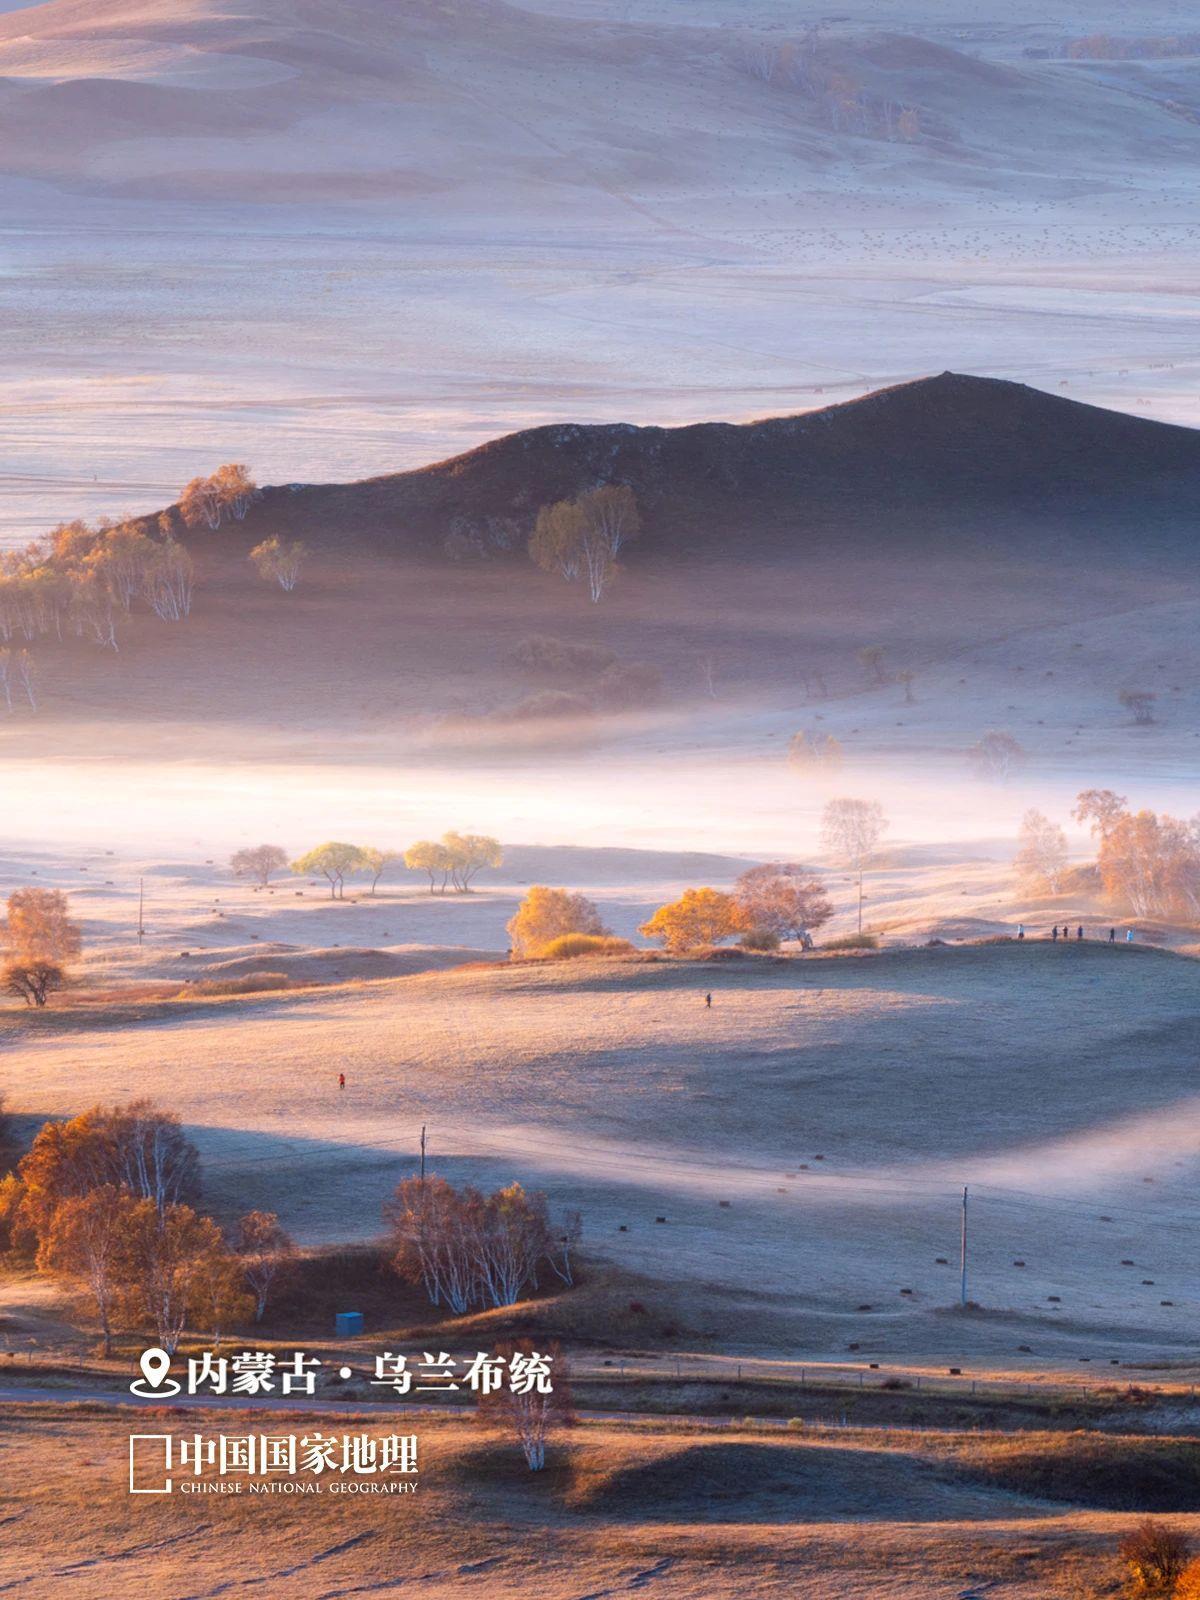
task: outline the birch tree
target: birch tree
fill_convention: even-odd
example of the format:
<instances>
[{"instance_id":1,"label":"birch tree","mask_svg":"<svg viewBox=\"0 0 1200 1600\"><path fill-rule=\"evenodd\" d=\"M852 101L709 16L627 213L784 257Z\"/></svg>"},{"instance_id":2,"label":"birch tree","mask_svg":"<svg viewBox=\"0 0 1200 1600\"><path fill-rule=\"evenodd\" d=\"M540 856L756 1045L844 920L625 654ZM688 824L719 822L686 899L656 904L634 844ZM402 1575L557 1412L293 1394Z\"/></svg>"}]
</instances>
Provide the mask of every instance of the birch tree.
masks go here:
<instances>
[{"instance_id":1,"label":"birch tree","mask_svg":"<svg viewBox=\"0 0 1200 1600\"><path fill-rule=\"evenodd\" d=\"M822 838L825 845L857 878L857 929L862 931L865 872L873 859L881 839L888 825L880 803L851 798L838 798L830 801L824 809L822 820Z\"/></svg>"}]
</instances>

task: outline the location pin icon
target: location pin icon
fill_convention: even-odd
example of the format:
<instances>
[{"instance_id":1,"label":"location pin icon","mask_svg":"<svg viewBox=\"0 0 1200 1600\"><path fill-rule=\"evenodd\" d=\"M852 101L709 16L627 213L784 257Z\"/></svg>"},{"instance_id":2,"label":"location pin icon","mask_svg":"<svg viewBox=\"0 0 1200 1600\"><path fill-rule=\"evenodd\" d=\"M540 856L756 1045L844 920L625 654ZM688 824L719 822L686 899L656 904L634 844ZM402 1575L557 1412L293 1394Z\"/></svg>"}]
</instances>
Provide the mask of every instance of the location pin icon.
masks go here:
<instances>
[{"instance_id":1,"label":"location pin icon","mask_svg":"<svg viewBox=\"0 0 1200 1600\"><path fill-rule=\"evenodd\" d=\"M163 1348L151 1347L142 1352L139 1363L143 1377L130 1384L131 1392L143 1395L176 1395L180 1389L179 1383L168 1378L171 1365L170 1355Z\"/></svg>"}]
</instances>

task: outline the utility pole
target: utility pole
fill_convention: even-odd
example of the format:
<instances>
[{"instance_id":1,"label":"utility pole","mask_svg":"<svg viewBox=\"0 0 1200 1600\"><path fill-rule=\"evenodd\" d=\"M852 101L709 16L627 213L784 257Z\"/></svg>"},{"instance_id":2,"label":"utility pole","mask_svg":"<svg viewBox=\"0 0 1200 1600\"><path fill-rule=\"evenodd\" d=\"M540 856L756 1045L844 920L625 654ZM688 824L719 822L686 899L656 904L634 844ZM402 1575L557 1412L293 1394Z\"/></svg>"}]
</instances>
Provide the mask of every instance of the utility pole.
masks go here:
<instances>
[{"instance_id":1,"label":"utility pole","mask_svg":"<svg viewBox=\"0 0 1200 1600\"><path fill-rule=\"evenodd\" d=\"M964 1185L962 1195L961 1240L960 1267L960 1300L963 1307L967 1306L967 1259L968 1237L968 1188Z\"/></svg>"},{"instance_id":2,"label":"utility pole","mask_svg":"<svg viewBox=\"0 0 1200 1600\"><path fill-rule=\"evenodd\" d=\"M138 943L141 947L144 937L144 878L139 878L139 908L137 934Z\"/></svg>"},{"instance_id":3,"label":"utility pole","mask_svg":"<svg viewBox=\"0 0 1200 1600\"><path fill-rule=\"evenodd\" d=\"M420 1181L424 1182L426 1174L426 1125L423 1123L420 1138Z\"/></svg>"}]
</instances>

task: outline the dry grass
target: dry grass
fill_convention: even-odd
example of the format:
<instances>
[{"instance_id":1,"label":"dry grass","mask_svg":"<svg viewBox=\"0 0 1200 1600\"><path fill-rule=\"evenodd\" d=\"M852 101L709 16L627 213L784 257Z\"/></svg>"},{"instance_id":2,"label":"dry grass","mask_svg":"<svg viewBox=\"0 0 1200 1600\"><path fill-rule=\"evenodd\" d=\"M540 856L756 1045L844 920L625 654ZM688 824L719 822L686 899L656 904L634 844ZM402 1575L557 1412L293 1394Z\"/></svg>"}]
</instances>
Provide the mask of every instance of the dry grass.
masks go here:
<instances>
[{"instance_id":1,"label":"dry grass","mask_svg":"<svg viewBox=\"0 0 1200 1600\"><path fill-rule=\"evenodd\" d=\"M954 1478L922 1459L917 1440L839 1431L808 1439L770 1437L729 1427L686 1432L589 1422L558 1447L546 1475L531 1481L511 1443L464 1420L407 1415L400 1429L418 1431L422 1466L418 1495L397 1499L171 1497L130 1501L123 1484L129 1431L193 1433L197 1419L161 1411L117 1414L92 1407L43 1406L7 1409L2 1440L6 1464L5 1515L17 1518L21 1536L0 1547L0 1582L16 1582L28 1600L58 1600L68 1582L74 1600L110 1600L115 1592L200 1600L233 1587L300 1600L384 1590L412 1570L422 1573L421 1592L445 1600L476 1594L513 1600L530 1592L555 1600L606 1590L649 1587L665 1600L721 1600L732 1594L763 1600L825 1600L833 1592L857 1599L884 1589L890 1600L945 1600L976 1584L1001 1582L1012 1600L1049 1600L1096 1593L1130 1519L1080 1510L1053 1516L1035 1502ZM380 1431L379 1417L319 1414L282 1421L277 1413L223 1413L221 1431Z\"/></svg>"}]
</instances>

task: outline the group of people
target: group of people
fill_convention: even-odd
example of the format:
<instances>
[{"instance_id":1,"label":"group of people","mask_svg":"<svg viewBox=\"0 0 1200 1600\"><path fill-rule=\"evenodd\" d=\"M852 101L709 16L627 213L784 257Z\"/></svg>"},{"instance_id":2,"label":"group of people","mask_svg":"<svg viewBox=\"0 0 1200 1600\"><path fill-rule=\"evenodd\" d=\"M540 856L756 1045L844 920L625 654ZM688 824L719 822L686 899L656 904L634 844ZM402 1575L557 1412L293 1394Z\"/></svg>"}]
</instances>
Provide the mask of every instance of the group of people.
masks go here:
<instances>
[{"instance_id":1,"label":"group of people","mask_svg":"<svg viewBox=\"0 0 1200 1600\"><path fill-rule=\"evenodd\" d=\"M1061 928L1056 924L1052 927L1051 940L1056 943L1059 939L1069 940L1071 936L1070 925L1064 924ZM1117 941L1117 931L1115 927L1109 927L1107 941L1110 945ZM1085 937L1084 925L1077 925L1075 932L1076 941L1082 941ZM1026 936L1025 924L1018 924L1017 940L1024 940ZM1132 928L1125 930L1124 942L1131 943L1135 940Z\"/></svg>"}]
</instances>

